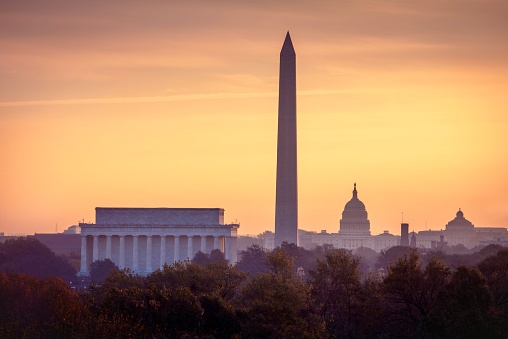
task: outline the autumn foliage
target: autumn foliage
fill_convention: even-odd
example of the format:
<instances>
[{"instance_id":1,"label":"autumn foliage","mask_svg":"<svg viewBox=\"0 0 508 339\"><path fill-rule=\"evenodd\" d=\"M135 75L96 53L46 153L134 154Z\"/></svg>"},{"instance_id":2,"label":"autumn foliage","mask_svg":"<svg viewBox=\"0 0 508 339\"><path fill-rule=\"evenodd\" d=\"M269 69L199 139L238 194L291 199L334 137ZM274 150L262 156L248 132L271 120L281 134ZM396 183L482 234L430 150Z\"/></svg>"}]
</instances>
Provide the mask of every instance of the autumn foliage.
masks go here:
<instances>
[{"instance_id":1,"label":"autumn foliage","mask_svg":"<svg viewBox=\"0 0 508 339\"><path fill-rule=\"evenodd\" d=\"M74 290L61 278L39 278L26 274L0 272L0 337L5 338L396 338L455 338L460 337L505 338L508 332L507 298L508 294L508 249L498 248L484 250L482 259L473 264L452 266L446 261L447 257L433 254L423 254L414 249L402 249L399 254L381 255L379 262L386 263L385 269L366 270L361 258L348 251L327 247L309 251L289 245L267 252L256 246L243 251L238 265L232 266L220 259L210 260L201 255L193 261L180 262L156 271L145 278L113 268L105 279L80 290ZM384 261L389 256L393 256L393 262Z\"/></svg>"}]
</instances>

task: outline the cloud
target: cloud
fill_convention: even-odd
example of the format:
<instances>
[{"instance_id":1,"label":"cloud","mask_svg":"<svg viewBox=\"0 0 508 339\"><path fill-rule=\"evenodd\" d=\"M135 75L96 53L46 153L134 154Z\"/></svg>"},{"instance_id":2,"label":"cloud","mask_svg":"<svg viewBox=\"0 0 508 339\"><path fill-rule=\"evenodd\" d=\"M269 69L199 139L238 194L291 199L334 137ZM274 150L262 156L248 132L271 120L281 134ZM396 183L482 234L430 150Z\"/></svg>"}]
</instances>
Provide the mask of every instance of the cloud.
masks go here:
<instances>
[{"instance_id":1,"label":"cloud","mask_svg":"<svg viewBox=\"0 0 508 339\"><path fill-rule=\"evenodd\" d=\"M0 102L0 107L13 107L36 106L80 105L93 104L121 104L150 103L165 102L184 101L207 100L228 99L251 98L256 98L277 97L279 93L273 92L247 92L243 93L205 93L183 94L160 96L130 97L91 98L83 99L64 99L44 100L22 101L10 101ZM349 91L341 90L309 90L305 91L298 91L298 96L327 95L332 94L349 93Z\"/></svg>"}]
</instances>

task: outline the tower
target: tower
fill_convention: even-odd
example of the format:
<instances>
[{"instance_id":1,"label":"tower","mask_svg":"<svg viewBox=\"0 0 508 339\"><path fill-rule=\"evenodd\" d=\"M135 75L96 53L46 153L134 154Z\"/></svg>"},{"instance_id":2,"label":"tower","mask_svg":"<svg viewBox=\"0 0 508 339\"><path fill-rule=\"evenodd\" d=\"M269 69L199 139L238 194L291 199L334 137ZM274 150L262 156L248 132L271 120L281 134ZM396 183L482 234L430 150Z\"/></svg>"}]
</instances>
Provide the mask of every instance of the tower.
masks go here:
<instances>
[{"instance_id":1,"label":"tower","mask_svg":"<svg viewBox=\"0 0 508 339\"><path fill-rule=\"evenodd\" d=\"M400 245L403 246L409 246L409 235L408 230L409 224L407 223L401 223L401 240Z\"/></svg>"},{"instance_id":2,"label":"tower","mask_svg":"<svg viewBox=\"0 0 508 339\"><path fill-rule=\"evenodd\" d=\"M297 145L296 102L296 56L290 36L289 32L287 32L280 54L279 95L278 118L277 168L276 189L275 230L275 246L279 246L284 242L297 244L298 224L297 174Z\"/></svg>"}]
</instances>

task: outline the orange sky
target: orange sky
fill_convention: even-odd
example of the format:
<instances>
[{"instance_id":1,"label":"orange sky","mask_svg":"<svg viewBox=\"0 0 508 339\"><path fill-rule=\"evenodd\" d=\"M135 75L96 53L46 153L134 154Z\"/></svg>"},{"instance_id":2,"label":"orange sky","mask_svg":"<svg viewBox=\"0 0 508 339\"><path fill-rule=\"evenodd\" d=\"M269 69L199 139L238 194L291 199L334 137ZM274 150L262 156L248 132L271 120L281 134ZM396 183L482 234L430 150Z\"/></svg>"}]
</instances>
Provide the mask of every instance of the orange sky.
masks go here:
<instances>
[{"instance_id":1,"label":"orange sky","mask_svg":"<svg viewBox=\"0 0 508 339\"><path fill-rule=\"evenodd\" d=\"M508 19L508 2L504 0L348 1L106 1L26 1L0 2L0 233L54 232L57 223L59 232L80 220L95 221L94 207L220 207L226 209L226 222L241 222L240 234L255 234L274 229L278 68L279 54L286 31L290 30L297 55L299 216L300 229L337 232L344 204L350 199L354 181L358 184L359 197L367 206L373 235L386 230L400 234L401 211L412 230L442 229L461 207L466 217L477 226L508 227Z\"/></svg>"}]
</instances>

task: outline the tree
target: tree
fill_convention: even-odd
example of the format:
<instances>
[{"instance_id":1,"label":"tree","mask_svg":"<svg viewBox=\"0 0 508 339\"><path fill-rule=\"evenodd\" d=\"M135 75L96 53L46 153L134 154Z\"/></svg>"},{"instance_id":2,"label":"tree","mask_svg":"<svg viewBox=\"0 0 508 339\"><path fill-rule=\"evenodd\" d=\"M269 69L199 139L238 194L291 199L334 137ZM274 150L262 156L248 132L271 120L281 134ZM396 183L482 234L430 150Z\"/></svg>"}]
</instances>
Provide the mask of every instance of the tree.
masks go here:
<instances>
[{"instance_id":1,"label":"tree","mask_svg":"<svg viewBox=\"0 0 508 339\"><path fill-rule=\"evenodd\" d=\"M222 253L219 249L216 249L212 250L209 256L209 262L212 263L226 263L226 265L228 261L226 260L223 251Z\"/></svg>"},{"instance_id":2,"label":"tree","mask_svg":"<svg viewBox=\"0 0 508 339\"><path fill-rule=\"evenodd\" d=\"M90 276L93 282L100 282L104 280L105 278L111 274L113 270L119 270L119 268L109 259L106 259L102 260L98 260L91 263L90 268Z\"/></svg>"},{"instance_id":3,"label":"tree","mask_svg":"<svg viewBox=\"0 0 508 339\"><path fill-rule=\"evenodd\" d=\"M491 327L492 321L493 300L485 278L476 268L464 266L460 266L453 273L450 281L439 293L437 306L432 311L431 317L434 331L433 336L456 338L469 338L495 337Z\"/></svg>"},{"instance_id":4,"label":"tree","mask_svg":"<svg viewBox=\"0 0 508 339\"><path fill-rule=\"evenodd\" d=\"M36 338L77 337L85 327L83 321L86 309L76 292L72 291L68 285L60 278L51 278L41 279L25 274L12 274L0 273L0 338Z\"/></svg>"},{"instance_id":5,"label":"tree","mask_svg":"<svg viewBox=\"0 0 508 339\"><path fill-rule=\"evenodd\" d=\"M318 259L316 269L310 271L310 281L314 303L318 313L326 323L327 331L331 338L358 337L362 327L363 323L362 311L365 307L362 298L362 289L359 268L360 260L352 256L349 251L342 249L328 252L323 260Z\"/></svg>"},{"instance_id":6,"label":"tree","mask_svg":"<svg viewBox=\"0 0 508 339\"><path fill-rule=\"evenodd\" d=\"M252 245L245 250L240 252L240 260L237 265L240 271L248 273L251 278L255 276L260 273L264 273L268 272L267 261L267 254L265 250L261 246L257 245Z\"/></svg>"},{"instance_id":7,"label":"tree","mask_svg":"<svg viewBox=\"0 0 508 339\"><path fill-rule=\"evenodd\" d=\"M209 256L206 254L200 251L198 251L192 260L193 263L204 266L205 265L208 263L209 263Z\"/></svg>"},{"instance_id":8,"label":"tree","mask_svg":"<svg viewBox=\"0 0 508 339\"><path fill-rule=\"evenodd\" d=\"M429 314L435 307L438 293L441 291L450 275L449 267L443 262L436 257L431 258L426 268L422 269L421 261L416 249L412 249L408 255L405 255L389 266L388 274L383 281L382 287L382 291L386 304L386 315L388 326L388 330L399 335L410 337L418 337L423 336L428 332Z\"/></svg>"},{"instance_id":9,"label":"tree","mask_svg":"<svg viewBox=\"0 0 508 339\"><path fill-rule=\"evenodd\" d=\"M387 269L391 264L396 262L400 258L407 255L411 252L411 248L404 246L394 246L385 251L386 250L382 250L379 255L375 266L377 270L378 269Z\"/></svg>"},{"instance_id":10,"label":"tree","mask_svg":"<svg viewBox=\"0 0 508 339\"><path fill-rule=\"evenodd\" d=\"M310 305L310 289L295 273L292 259L282 250L275 250L267 254L269 272L258 274L249 281L242 290L242 296L239 307L239 318L242 329L242 336L252 338L321 338L324 333L324 323L312 311Z\"/></svg>"},{"instance_id":11,"label":"tree","mask_svg":"<svg viewBox=\"0 0 508 339\"><path fill-rule=\"evenodd\" d=\"M239 271L237 267L223 262L216 262L207 264L203 266L192 262L187 261L185 262L178 262L171 266L164 266L162 270L158 270L149 275L146 279L147 285L154 285L159 288L168 287L188 287L194 295L198 296L202 294L215 294L227 300L232 299L237 293L242 283L246 278L246 274Z\"/></svg>"},{"instance_id":12,"label":"tree","mask_svg":"<svg viewBox=\"0 0 508 339\"><path fill-rule=\"evenodd\" d=\"M478 264L478 268L486 278L490 290L493 296L494 303L496 310L498 320L497 322L500 333L508 333L508 249L503 249L498 251L496 255L493 255L486 258Z\"/></svg>"},{"instance_id":13,"label":"tree","mask_svg":"<svg viewBox=\"0 0 508 339\"><path fill-rule=\"evenodd\" d=\"M360 258L360 264L359 268L361 273L365 273L373 271L376 265L378 254L377 252L370 248L366 247L359 247L352 253L359 258Z\"/></svg>"},{"instance_id":14,"label":"tree","mask_svg":"<svg viewBox=\"0 0 508 339\"><path fill-rule=\"evenodd\" d=\"M4 243L0 243L0 272L15 273L26 273L40 278L53 277L61 277L67 282L75 280L76 272L67 261L62 258L56 256L48 247L41 243L36 238L30 237L21 237L13 239L7 239Z\"/></svg>"}]
</instances>

